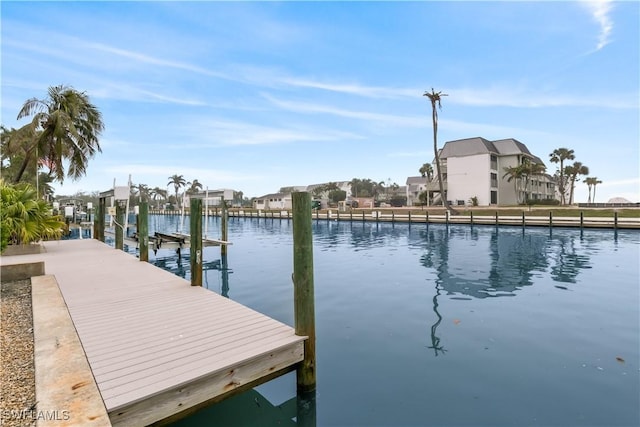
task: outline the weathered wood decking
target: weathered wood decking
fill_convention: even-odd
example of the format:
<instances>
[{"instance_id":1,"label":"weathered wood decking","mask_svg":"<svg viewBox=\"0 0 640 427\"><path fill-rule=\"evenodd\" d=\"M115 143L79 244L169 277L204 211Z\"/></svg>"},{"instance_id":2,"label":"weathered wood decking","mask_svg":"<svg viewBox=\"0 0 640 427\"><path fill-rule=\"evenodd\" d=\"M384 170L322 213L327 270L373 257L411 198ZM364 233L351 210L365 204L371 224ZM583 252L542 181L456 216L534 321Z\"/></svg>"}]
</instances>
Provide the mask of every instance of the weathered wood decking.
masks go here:
<instances>
[{"instance_id":1,"label":"weathered wood decking","mask_svg":"<svg viewBox=\"0 0 640 427\"><path fill-rule=\"evenodd\" d=\"M203 288L190 286L187 281L95 240L70 240L44 243L46 253L16 257L3 257L3 264L44 260L46 274L55 276L113 425L145 425L156 422L252 383L293 366L303 359L303 344L305 337L296 336L292 328Z\"/></svg>"}]
</instances>

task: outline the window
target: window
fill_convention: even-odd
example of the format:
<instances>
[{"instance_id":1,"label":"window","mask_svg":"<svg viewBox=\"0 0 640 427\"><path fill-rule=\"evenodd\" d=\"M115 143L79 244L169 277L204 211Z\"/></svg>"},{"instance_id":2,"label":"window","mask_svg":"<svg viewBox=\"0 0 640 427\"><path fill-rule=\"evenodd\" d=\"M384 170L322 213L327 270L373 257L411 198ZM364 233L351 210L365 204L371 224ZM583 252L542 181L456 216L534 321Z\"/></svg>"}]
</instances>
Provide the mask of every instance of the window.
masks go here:
<instances>
[{"instance_id":1,"label":"window","mask_svg":"<svg viewBox=\"0 0 640 427\"><path fill-rule=\"evenodd\" d=\"M495 173L490 173L491 185L491 187L498 187L497 174Z\"/></svg>"},{"instance_id":2,"label":"window","mask_svg":"<svg viewBox=\"0 0 640 427\"><path fill-rule=\"evenodd\" d=\"M497 204L497 191L491 191L490 194L491 201L490 203L494 205Z\"/></svg>"},{"instance_id":3,"label":"window","mask_svg":"<svg viewBox=\"0 0 640 427\"><path fill-rule=\"evenodd\" d=\"M497 170L497 156L495 155L491 155L490 158L490 168L493 170Z\"/></svg>"}]
</instances>

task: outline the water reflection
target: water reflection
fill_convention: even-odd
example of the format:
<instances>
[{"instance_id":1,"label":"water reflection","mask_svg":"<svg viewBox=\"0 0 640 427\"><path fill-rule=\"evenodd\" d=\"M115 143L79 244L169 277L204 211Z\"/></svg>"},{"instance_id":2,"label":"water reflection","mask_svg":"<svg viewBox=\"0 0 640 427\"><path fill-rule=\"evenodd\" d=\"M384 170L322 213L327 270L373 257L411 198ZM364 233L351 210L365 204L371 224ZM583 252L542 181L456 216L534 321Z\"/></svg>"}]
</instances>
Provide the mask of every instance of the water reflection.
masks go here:
<instances>
[{"instance_id":1,"label":"water reflection","mask_svg":"<svg viewBox=\"0 0 640 427\"><path fill-rule=\"evenodd\" d=\"M447 351L440 343L440 337L436 336L437 329L443 319L441 315L438 310L438 303L437 299L440 295L440 290L438 282L436 282L436 293L433 298L433 310L436 315L437 320L431 327L431 339L432 345L428 347L434 350L436 358L438 356L439 352L443 354Z\"/></svg>"},{"instance_id":2,"label":"water reflection","mask_svg":"<svg viewBox=\"0 0 640 427\"><path fill-rule=\"evenodd\" d=\"M163 269L171 272L179 277L186 278L190 270L190 254L187 252L179 256L176 254L160 257L150 260L152 264ZM228 298L230 288L229 283L229 274L234 273L228 266L228 259L226 255L218 259L203 262L202 266L204 274L205 286L207 289L211 289L208 282L210 274L205 274L209 271L220 271L221 284L220 293L223 296Z\"/></svg>"},{"instance_id":3,"label":"water reflection","mask_svg":"<svg viewBox=\"0 0 640 427\"><path fill-rule=\"evenodd\" d=\"M227 427L242 426L279 426L316 427L316 392L299 394L278 405L272 403L254 388L203 409L188 417L170 424L174 427L203 426L223 426Z\"/></svg>"},{"instance_id":4,"label":"water reflection","mask_svg":"<svg viewBox=\"0 0 640 427\"><path fill-rule=\"evenodd\" d=\"M519 232L507 229L492 229L489 236L479 238L477 228L461 228L431 227L410 238L415 246L417 238L421 243L424 252L419 261L424 267L435 270L438 279L436 284L449 294L463 299L508 296L515 296L517 291L533 284L536 275L544 274L548 271L552 279L557 282L576 283L576 277L582 270L590 268L589 255L580 245L575 236L564 235L551 238L545 233L535 232ZM462 258L466 260L464 266L459 262Z\"/></svg>"},{"instance_id":5,"label":"water reflection","mask_svg":"<svg viewBox=\"0 0 640 427\"><path fill-rule=\"evenodd\" d=\"M567 237L559 237L553 246L554 259L555 261L550 273L552 278L557 282L572 283L576 283L576 278L582 269L591 268L589 261L589 257L583 253L579 253L575 240ZM557 287L566 289L566 287L556 286Z\"/></svg>"}]
</instances>

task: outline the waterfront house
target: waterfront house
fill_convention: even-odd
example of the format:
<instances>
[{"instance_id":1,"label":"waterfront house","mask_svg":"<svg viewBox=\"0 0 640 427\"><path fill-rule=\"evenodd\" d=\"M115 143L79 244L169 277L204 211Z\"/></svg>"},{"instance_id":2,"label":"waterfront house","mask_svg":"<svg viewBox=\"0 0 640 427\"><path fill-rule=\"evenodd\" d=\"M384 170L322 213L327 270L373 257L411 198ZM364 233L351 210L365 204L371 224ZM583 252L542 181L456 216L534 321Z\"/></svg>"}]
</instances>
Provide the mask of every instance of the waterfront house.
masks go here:
<instances>
[{"instance_id":1,"label":"waterfront house","mask_svg":"<svg viewBox=\"0 0 640 427\"><path fill-rule=\"evenodd\" d=\"M292 202L291 193L285 193L282 192L278 193L268 194L260 197L256 197L253 202L253 208L261 210L292 209Z\"/></svg>"},{"instance_id":2,"label":"waterfront house","mask_svg":"<svg viewBox=\"0 0 640 427\"><path fill-rule=\"evenodd\" d=\"M413 206L418 205L423 203L420 200L420 194L426 190L428 182L428 177L415 176L413 177L408 177L406 181L406 190L407 206Z\"/></svg>"},{"instance_id":3,"label":"waterfront house","mask_svg":"<svg viewBox=\"0 0 640 427\"><path fill-rule=\"evenodd\" d=\"M233 200L234 194L234 189L217 189L215 190L202 190L192 194L185 194L185 206L189 206L191 198L195 199L197 198L202 199L202 207L217 207L221 205L221 201L224 200L229 201Z\"/></svg>"}]
</instances>

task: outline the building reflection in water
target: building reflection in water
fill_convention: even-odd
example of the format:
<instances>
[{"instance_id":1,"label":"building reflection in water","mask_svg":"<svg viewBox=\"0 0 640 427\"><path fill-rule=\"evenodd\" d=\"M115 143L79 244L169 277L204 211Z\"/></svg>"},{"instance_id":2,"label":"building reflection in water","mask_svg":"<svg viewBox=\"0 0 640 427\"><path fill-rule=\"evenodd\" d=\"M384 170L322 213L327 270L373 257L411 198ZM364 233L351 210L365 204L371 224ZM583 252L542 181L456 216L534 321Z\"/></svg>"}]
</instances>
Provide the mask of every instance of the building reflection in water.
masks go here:
<instances>
[{"instance_id":1,"label":"building reflection in water","mask_svg":"<svg viewBox=\"0 0 640 427\"><path fill-rule=\"evenodd\" d=\"M565 236L552 237L538 232L522 233L507 229L493 229L490 235L480 239L476 228L429 227L419 233L410 233L410 244L423 246L424 252L419 261L425 267L435 271L435 293L433 299L433 310L436 316L436 321L431 328L431 347L437 355L446 351L436 331L443 318L438 309L438 299L443 291L453 299L479 299L508 296L516 296L517 291L534 284L534 276L548 273L554 282L569 283L576 283L576 277L584 268L590 268L588 255L583 247L578 249L575 236ZM566 285L556 284L559 289L567 289ZM465 260L464 265L460 260Z\"/></svg>"}]
</instances>

